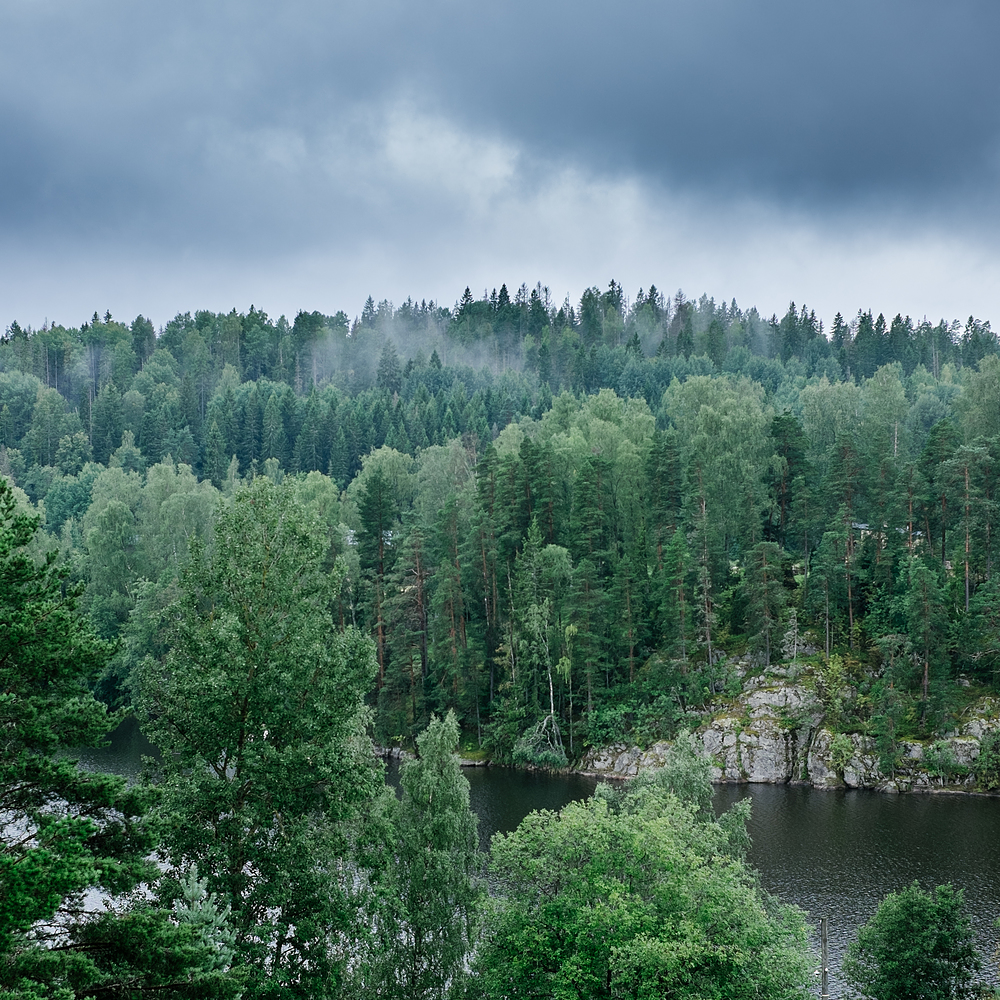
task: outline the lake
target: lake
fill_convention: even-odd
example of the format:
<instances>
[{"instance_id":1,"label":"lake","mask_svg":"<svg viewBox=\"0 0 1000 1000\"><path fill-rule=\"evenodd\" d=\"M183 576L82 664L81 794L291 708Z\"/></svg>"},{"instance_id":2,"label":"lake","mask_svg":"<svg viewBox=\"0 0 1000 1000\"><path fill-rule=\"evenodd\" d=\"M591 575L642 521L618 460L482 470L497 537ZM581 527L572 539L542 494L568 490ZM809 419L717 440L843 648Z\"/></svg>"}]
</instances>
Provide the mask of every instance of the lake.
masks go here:
<instances>
[{"instance_id":1,"label":"lake","mask_svg":"<svg viewBox=\"0 0 1000 1000\"><path fill-rule=\"evenodd\" d=\"M823 915L829 917L831 997L839 997L843 991L838 977L840 958L859 925L870 918L883 896L917 879L925 888L948 882L963 889L985 966L984 980L1000 986L995 952L999 933L992 924L1000 915L1000 799L957 795L890 795L859 791L823 791L794 785L726 785L715 788L715 807L720 812L746 796L752 801L750 862L759 870L763 887L783 901L800 905L816 924ZM481 842L485 849L494 832L510 832L532 809L556 809L592 794L597 779L574 775L550 775L493 767L465 768L470 785L470 803L480 819ZM131 719L113 734L109 748L81 751L81 763L88 768L104 769L133 778L139 773L141 755L155 752Z\"/></svg>"}]
</instances>

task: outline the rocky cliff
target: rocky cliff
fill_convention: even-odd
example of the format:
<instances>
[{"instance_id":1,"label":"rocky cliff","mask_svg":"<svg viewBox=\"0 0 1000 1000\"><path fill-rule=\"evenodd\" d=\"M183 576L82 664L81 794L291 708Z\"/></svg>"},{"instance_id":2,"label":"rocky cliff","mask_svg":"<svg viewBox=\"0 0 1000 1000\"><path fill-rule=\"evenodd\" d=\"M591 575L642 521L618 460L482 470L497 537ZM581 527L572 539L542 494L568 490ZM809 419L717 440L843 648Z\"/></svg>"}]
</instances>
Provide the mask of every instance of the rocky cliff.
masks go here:
<instances>
[{"instance_id":1,"label":"rocky cliff","mask_svg":"<svg viewBox=\"0 0 1000 1000\"><path fill-rule=\"evenodd\" d=\"M882 773L874 739L858 734L837 736L824 726L824 711L809 678L793 679L780 669L764 676L746 678L741 695L699 725L697 734L714 766L715 782L804 783L823 788L844 787L897 791L968 790L975 786L974 767L982 736L1000 727L1000 701L984 698L967 711L959 728L934 745L901 741L896 766L891 774ZM611 777L632 777L641 769L660 766L669 744L664 741L643 749L622 743L590 750L580 762L580 770ZM947 770L937 763L943 759L949 762Z\"/></svg>"}]
</instances>

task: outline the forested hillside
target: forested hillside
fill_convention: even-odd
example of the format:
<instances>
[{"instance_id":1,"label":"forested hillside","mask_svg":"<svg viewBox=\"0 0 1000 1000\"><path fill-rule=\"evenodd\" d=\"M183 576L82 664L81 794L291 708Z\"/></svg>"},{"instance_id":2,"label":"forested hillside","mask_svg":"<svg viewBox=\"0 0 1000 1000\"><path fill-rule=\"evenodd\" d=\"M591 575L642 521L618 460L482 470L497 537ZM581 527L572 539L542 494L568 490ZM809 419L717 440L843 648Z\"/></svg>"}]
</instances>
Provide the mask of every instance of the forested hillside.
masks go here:
<instances>
[{"instance_id":1,"label":"forested hillside","mask_svg":"<svg viewBox=\"0 0 1000 1000\"><path fill-rule=\"evenodd\" d=\"M0 348L0 469L45 516L37 549L58 548L84 589L83 606L100 634L118 645L97 694L115 706L129 700L137 670L168 655L164 612L175 602L184 566L211 558L217 519L240 481L263 476L292 485L299 506L325 528L328 570L344 573L334 615L371 633L378 653L377 683L369 695L378 741L410 745L432 713L454 708L466 733L499 759L561 766L591 745L623 737L641 742L673 734L686 717L738 684L726 656L750 649L764 665L789 646L838 656L852 693L840 726L932 737L972 696L1000 689L1000 617L995 562L1000 514L1000 357L990 324L970 318L964 326L862 314L824 330L812 311L792 305L781 320L731 306L640 291L631 303L616 283L556 308L542 287L475 297L467 290L455 307L368 302L359 320L302 312L290 323L258 311L180 315L158 332L141 316L126 326L105 313L78 327L9 328Z\"/></svg>"}]
</instances>

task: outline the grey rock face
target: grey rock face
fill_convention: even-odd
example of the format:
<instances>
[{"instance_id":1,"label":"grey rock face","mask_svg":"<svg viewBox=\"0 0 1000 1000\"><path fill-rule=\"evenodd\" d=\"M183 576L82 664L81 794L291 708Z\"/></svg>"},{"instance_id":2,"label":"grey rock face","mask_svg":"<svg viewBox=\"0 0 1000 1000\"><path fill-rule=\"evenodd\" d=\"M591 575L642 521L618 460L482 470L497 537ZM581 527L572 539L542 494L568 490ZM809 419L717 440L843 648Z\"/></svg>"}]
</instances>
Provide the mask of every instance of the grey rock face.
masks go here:
<instances>
[{"instance_id":1,"label":"grey rock face","mask_svg":"<svg viewBox=\"0 0 1000 1000\"><path fill-rule=\"evenodd\" d=\"M925 747L917 742L902 742L900 763L893 776L882 773L874 739L858 734L848 735L849 751L846 755L842 737L839 743L841 769L835 763L834 734L823 726L823 709L812 688L793 679L797 672L786 668L777 676L747 678L742 695L703 725L698 732L706 755L713 762L713 779L717 782L783 783L800 782L823 788L843 787L876 789L889 792L930 790L942 787L941 778L933 778L923 766ZM580 763L580 770L618 778L632 777L642 769L661 767L670 743L662 741L644 750L621 743L589 751ZM982 736L1000 727L1000 701L986 698L967 713L967 720L945 743L957 765L967 768L973 766ZM972 775L949 782L949 787L958 789L972 785ZM746 673L747 664L736 664L737 672Z\"/></svg>"}]
</instances>

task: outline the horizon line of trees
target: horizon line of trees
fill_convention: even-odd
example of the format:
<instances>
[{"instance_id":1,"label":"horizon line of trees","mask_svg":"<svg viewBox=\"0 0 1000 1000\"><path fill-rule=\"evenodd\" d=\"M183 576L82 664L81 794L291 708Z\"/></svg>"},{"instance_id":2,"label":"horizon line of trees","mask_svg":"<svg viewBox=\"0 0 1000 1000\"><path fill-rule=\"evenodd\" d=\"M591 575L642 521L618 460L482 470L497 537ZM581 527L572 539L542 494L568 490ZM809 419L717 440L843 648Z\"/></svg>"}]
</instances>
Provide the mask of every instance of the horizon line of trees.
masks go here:
<instances>
[{"instance_id":1,"label":"horizon line of trees","mask_svg":"<svg viewBox=\"0 0 1000 1000\"><path fill-rule=\"evenodd\" d=\"M339 383L353 393L372 384L377 352L388 338L418 361L436 350L446 363L490 366L495 373L511 368L533 373L553 391L584 388L592 355L602 348L627 350L637 357L704 356L721 370L732 352L745 350L761 358L803 361L810 373L857 380L872 376L880 366L898 361L908 375L920 364L938 376L943 365L972 366L999 347L989 322L970 316L966 322L930 321L860 310L851 321L838 312L827 333L814 311L791 302L784 316L762 317L756 308L744 309L703 295L695 302L679 291L670 299L652 286L630 301L619 284L612 280L607 291L588 287L575 307L568 298L556 308L546 287L521 285L512 299L505 284L476 300L468 287L453 308L408 299L401 307L369 297L360 316L352 322L342 310L333 315L301 310L290 324L284 315L275 320L253 306L247 311L180 313L158 331L140 314L128 325L97 314L76 328L47 323L37 332L12 321L0 339L17 361L0 365L30 371L79 405L85 391L90 402L109 377L121 382L127 368L136 373L157 347L168 349L184 369L203 375L207 364L218 375L231 364L243 380L266 378L292 385L298 393L350 372L354 384Z\"/></svg>"}]
</instances>

